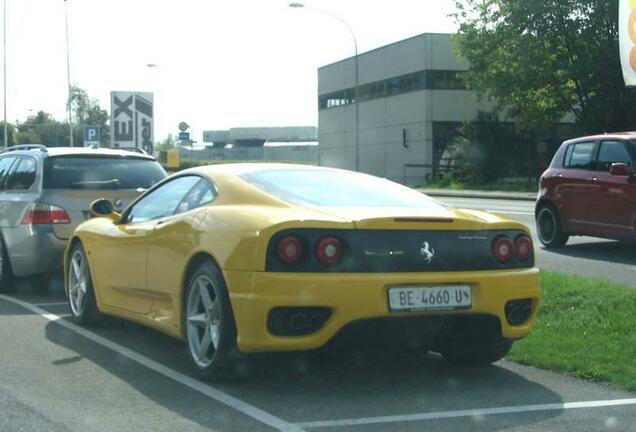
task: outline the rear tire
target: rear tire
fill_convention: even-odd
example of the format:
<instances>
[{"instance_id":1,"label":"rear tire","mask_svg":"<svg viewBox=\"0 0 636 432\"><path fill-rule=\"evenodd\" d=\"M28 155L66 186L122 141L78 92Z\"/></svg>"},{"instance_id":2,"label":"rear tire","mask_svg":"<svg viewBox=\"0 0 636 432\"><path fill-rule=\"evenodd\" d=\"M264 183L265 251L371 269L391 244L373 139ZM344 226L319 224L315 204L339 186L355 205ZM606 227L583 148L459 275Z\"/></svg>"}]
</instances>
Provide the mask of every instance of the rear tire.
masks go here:
<instances>
[{"instance_id":1,"label":"rear tire","mask_svg":"<svg viewBox=\"0 0 636 432\"><path fill-rule=\"evenodd\" d=\"M0 235L0 293L8 293L13 291L13 277L9 261L9 259L4 243Z\"/></svg>"},{"instance_id":2,"label":"rear tire","mask_svg":"<svg viewBox=\"0 0 636 432\"><path fill-rule=\"evenodd\" d=\"M78 242L74 246L71 251L67 269L67 285L66 290L72 317L75 322L81 325L92 325L97 323L100 319L101 315L97 308L95 295L88 260L82 244Z\"/></svg>"},{"instance_id":3,"label":"rear tire","mask_svg":"<svg viewBox=\"0 0 636 432\"><path fill-rule=\"evenodd\" d=\"M537 232L540 242L547 248L558 248L564 246L569 239L569 235L563 232L561 225L560 218L555 207L549 204L545 204L537 210L536 221Z\"/></svg>"},{"instance_id":4,"label":"rear tire","mask_svg":"<svg viewBox=\"0 0 636 432\"><path fill-rule=\"evenodd\" d=\"M236 344L237 335L235 322L225 282L220 270L211 262L203 262L194 271L188 279L185 292L183 322L185 331L187 352L192 363L201 377L208 379L220 379L235 378L241 374L239 359L243 358L238 351Z\"/></svg>"}]
</instances>

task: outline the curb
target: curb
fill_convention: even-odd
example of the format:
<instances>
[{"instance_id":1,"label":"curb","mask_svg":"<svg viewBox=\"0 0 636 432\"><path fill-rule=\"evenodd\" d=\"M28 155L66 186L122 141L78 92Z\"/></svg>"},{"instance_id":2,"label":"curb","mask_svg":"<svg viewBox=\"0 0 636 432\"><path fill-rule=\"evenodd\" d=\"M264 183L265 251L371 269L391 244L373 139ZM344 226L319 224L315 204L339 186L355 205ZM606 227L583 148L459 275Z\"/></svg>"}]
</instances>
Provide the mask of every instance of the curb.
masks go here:
<instances>
[{"instance_id":1,"label":"curb","mask_svg":"<svg viewBox=\"0 0 636 432\"><path fill-rule=\"evenodd\" d=\"M427 195L434 197L468 198L489 199L509 200L526 201L536 201L537 193L519 192L491 191L465 190L455 190L433 189L416 189L419 191Z\"/></svg>"}]
</instances>

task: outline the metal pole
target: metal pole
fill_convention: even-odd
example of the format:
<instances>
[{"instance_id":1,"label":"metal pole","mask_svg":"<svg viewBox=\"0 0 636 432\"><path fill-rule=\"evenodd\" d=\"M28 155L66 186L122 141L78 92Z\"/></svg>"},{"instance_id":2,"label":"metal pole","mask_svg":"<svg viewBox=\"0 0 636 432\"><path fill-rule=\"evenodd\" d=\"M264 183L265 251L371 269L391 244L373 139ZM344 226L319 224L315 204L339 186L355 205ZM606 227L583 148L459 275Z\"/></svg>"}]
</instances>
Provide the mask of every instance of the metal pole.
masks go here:
<instances>
[{"instance_id":1,"label":"metal pole","mask_svg":"<svg viewBox=\"0 0 636 432\"><path fill-rule=\"evenodd\" d=\"M355 171L359 170L360 149L359 136L359 60L357 40L352 28L343 18L328 12L308 6L302 3L295 2L287 5L292 8L303 8L314 11L338 20L348 29L352 37L354 44L355 55L354 59L355 63L355 143Z\"/></svg>"},{"instance_id":2,"label":"metal pole","mask_svg":"<svg viewBox=\"0 0 636 432\"><path fill-rule=\"evenodd\" d=\"M352 31L351 32L353 37L355 50L355 170L359 172L360 156L359 133L359 58L356 38Z\"/></svg>"},{"instance_id":3,"label":"metal pole","mask_svg":"<svg viewBox=\"0 0 636 432\"><path fill-rule=\"evenodd\" d=\"M8 0L4 0L3 5L3 92L4 98L3 102L4 108L4 144L5 148L8 147L8 136L7 113L7 91L6 64L7 41L6 34L6 8Z\"/></svg>"},{"instance_id":4,"label":"metal pole","mask_svg":"<svg viewBox=\"0 0 636 432\"><path fill-rule=\"evenodd\" d=\"M72 91L70 73L69 41L68 22L68 13L67 0L64 0L65 12L65 21L66 43L66 50L67 70L68 92L68 116L70 136L70 146L73 147L74 145L73 134L72 111Z\"/></svg>"}]
</instances>

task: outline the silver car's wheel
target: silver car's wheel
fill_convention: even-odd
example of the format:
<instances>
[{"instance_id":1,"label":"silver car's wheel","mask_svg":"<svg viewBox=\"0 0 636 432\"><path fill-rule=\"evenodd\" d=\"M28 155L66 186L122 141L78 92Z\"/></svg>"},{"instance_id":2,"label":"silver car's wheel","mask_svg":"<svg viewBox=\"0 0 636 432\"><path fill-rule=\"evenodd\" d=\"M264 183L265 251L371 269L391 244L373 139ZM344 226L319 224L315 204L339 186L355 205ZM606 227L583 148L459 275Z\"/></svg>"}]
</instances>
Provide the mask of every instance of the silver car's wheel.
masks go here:
<instances>
[{"instance_id":1,"label":"silver car's wheel","mask_svg":"<svg viewBox=\"0 0 636 432\"><path fill-rule=\"evenodd\" d=\"M227 290L222 273L212 262L203 262L191 274L187 282L184 304L184 324L188 353L200 375L210 378L225 378L235 375L237 363L239 356L236 347L236 328Z\"/></svg>"},{"instance_id":2,"label":"silver car's wheel","mask_svg":"<svg viewBox=\"0 0 636 432\"><path fill-rule=\"evenodd\" d=\"M89 264L83 247L81 243L76 243L72 250L68 262L67 275L67 292L70 309L74 320L81 324L91 324L97 321L100 315L97 309L90 271Z\"/></svg>"},{"instance_id":3,"label":"silver car's wheel","mask_svg":"<svg viewBox=\"0 0 636 432\"><path fill-rule=\"evenodd\" d=\"M192 358L197 365L203 368L207 367L212 363L215 351L218 349L220 336L221 318L218 295L214 287L214 282L206 275L200 275L197 279L193 281L189 294L187 306L187 336Z\"/></svg>"}]
</instances>

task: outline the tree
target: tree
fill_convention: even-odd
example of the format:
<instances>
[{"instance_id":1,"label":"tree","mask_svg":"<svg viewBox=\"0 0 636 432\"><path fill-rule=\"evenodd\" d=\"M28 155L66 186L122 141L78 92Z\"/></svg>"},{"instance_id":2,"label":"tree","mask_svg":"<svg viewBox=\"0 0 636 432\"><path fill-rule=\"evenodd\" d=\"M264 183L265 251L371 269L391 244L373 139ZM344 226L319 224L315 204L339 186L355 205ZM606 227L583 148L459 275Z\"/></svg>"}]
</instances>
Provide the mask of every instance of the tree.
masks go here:
<instances>
[{"instance_id":1,"label":"tree","mask_svg":"<svg viewBox=\"0 0 636 432\"><path fill-rule=\"evenodd\" d=\"M633 129L636 125L633 115L636 109L636 90L625 88L621 73L618 43L618 10L616 0L465 0L456 2L458 10L454 15L460 29L454 37L457 53L471 62L467 78L468 85L479 94L493 99L500 110L530 126L545 125L559 121L568 113L573 115L580 130L586 132Z\"/></svg>"},{"instance_id":2,"label":"tree","mask_svg":"<svg viewBox=\"0 0 636 432\"><path fill-rule=\"evenodd\" d=\"M69 146L69 131L68 124L60 122L54 119L52 115L43 111L39 111L35 114L28 117L24 123L18 123L19 134L22 140L30 140L38 138L38 141L30 141L30 143L39 143L48 147L65 146Z\"/></svg>"},{"instance_id":3,"label":"tree","mask_svg":"<svg viewBox=\"0 0 636 432\"><path fill-rule=\"evenodd\" d=\"M72 106L74 126L74 133L73 137L76 145L83 145L83 130L85 126L98 126L100 129L100 143L107 144L110 140L109 115L107 111L101 108L97 99L90 97L85 90L77 86L72 86Z\"/></svg>"},{"instance_id":4,"label":"tree","mask_svg":"<svg viewBox=\"0 0 636 432\"><path fill-rule=\"evenodd\" d=\"M172 134L168 134L164 140L157 142L156 146L156 150L159 151L166 151L175 147L176 143Z\"/></svg>"},{"instance_id":5,"label":"tree","mask_svg":"<svg viewBox=\"0 0 636 432\"><path fill-rule=\"evenodd\" d=\"M7 136L8 146L16 145L16 130L14 125L7 123ZM4 140L4 122L0 120L0 147L6 147Z\"/></svg>"},{"instance_id":6,"label":"tree","mask_svg":"<svg viewBox=\"0 0 636 432\"><path fill-rule=\"evenodd\" d=\"M504 123L500 121L497 114L480 111L474 121L464 123L450 150L457 169L455 176L458 180L471 183L484 184L495 182L505 175L514 173L523 165L524 153L522 148L525 144L520 134L516 131L513 123Z\"/></svg>"}]
</instances>

